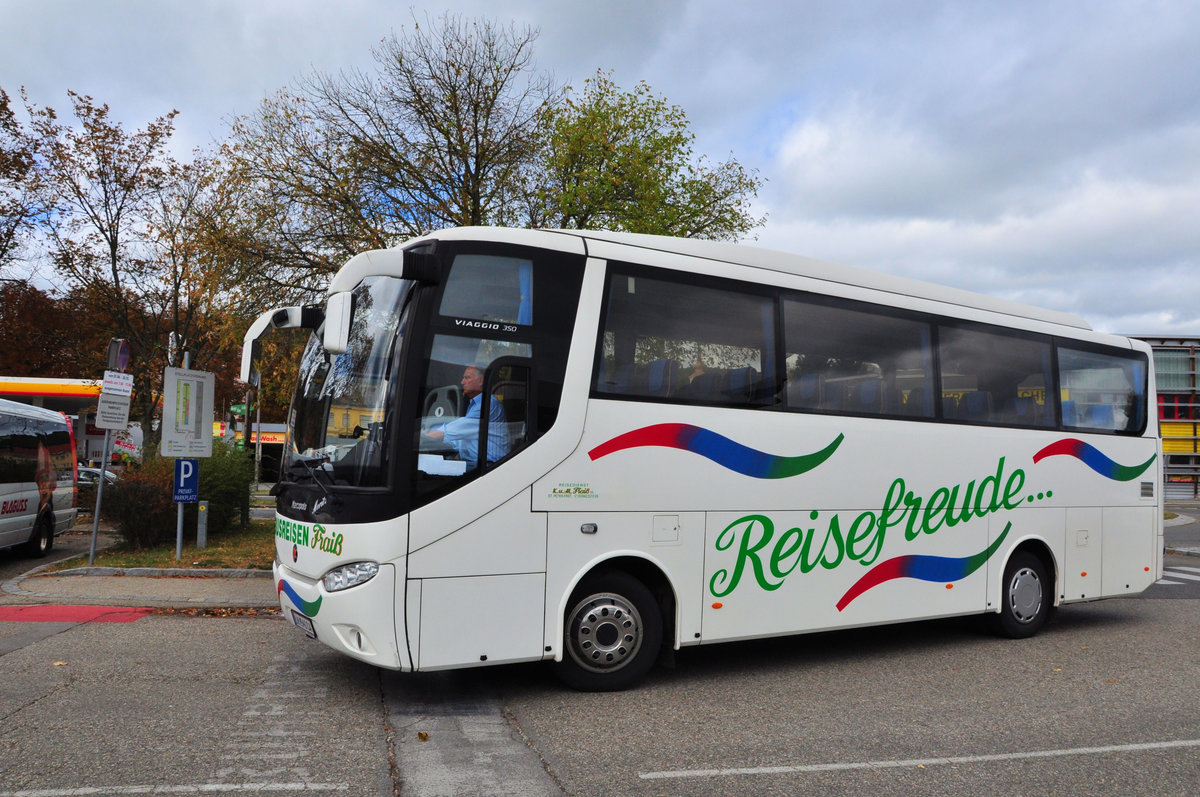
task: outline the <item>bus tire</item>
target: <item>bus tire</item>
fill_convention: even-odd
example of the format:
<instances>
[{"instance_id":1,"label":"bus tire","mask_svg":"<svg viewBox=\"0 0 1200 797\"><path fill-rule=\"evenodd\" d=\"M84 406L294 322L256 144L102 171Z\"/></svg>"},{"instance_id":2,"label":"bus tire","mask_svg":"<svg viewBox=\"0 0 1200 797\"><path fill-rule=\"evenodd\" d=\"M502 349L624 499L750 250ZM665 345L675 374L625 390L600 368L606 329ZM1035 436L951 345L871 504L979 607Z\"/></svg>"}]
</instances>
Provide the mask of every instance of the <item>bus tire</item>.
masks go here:
<instances>
[{"instance_id":1,"label":"bus tire","mask_svg":"<svg viewBox=\"0 0 1200 797\"><path fill-rule=\"evenodd\" d=\"M26 544L26 550L29 555L37 557L46 557L53 547L54 537L54 524L52 519L46 516L42 516L35 525L32 535Z\"/></svg>"},{"instance_id":2,"label":"bus tire","mask_svg":"<svg viewBox=\"0 0 1200 797\"><path fill-rule=\"evenodd\" d=\"M1052 587L1042 560L1027 551L1018 551L1010 559L1005 569L1001 592L1000 612L993 616L993 629L999 635L1011 638L1026 638L1034 635L1045 625L1052 601Z\"/></svg>"},{"instance_id":3,"label":"bus tire","mask_svg":"<svg viewBox=\"0 0 1200 797\"><path fill-rule=\"evenodd\" d=\"M641 581L622 571L611 571L587 577L573 593L565 617L562 661L555 665L556 675L567 685L582 691L617 691L631 687L643 678L657 659L662 639L662 619L660 609L652 593Z\"/></svg>"}]
</instances>

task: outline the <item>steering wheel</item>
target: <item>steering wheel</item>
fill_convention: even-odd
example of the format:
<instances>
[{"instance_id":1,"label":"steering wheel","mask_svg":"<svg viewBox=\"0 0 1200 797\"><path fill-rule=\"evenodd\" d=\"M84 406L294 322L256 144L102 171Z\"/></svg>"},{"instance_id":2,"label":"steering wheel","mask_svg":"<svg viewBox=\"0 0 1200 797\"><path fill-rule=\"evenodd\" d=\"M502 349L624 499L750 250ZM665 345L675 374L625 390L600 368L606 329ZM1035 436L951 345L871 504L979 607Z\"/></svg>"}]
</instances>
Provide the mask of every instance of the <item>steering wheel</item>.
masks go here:
<instances>
[{"instance_id":1,"label":"steering wheel","mask_svg":"<svg viewBox=\"0 0 1200 797\"><path fill-rule=\"evenodd\" d=\"M457 417L462 414L462 400L461 387L457 385L447 385L430 390L425 399L422 416L427 420L431 419L437 422Z\"/></svg>"}]
</instances>

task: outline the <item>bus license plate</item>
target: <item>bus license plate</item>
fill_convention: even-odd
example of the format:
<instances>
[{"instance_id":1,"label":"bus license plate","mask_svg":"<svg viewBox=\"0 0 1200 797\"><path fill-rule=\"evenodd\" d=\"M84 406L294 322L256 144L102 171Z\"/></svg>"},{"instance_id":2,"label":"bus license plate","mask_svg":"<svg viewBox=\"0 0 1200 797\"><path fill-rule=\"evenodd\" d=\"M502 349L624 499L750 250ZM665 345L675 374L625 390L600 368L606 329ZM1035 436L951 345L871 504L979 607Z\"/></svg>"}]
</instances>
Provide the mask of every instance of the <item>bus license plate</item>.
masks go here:
<instances>
[{"instance_id":1,"label":"bus license plate","mask_svg":"<svg viewBox=\"0 0 1200 797\"><path fill-rule=\"evenodd\" d=\"M313 622L310 618L293 609L291 613L294 625L302 630L309 638L316 639L316 634Z\"/></svg>"}]
</instances>

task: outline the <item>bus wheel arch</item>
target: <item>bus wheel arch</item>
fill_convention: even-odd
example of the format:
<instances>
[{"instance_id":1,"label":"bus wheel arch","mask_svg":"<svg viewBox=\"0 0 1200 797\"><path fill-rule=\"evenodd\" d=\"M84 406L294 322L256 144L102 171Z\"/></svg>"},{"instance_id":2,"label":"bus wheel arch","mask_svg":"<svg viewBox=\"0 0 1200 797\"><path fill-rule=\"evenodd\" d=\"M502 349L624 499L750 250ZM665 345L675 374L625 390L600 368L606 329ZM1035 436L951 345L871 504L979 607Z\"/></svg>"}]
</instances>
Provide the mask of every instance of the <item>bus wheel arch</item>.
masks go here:
<instances>
[{"instance_id":1,"label":"bus wheel arch","mask_svg":"<svg viewBox=\"0 0 1200 797\"><path fill-rule=\"evenodd\" d=\"M584 691L618 691L635 685L651 668L659 657L664 641L674 638L674 593L666 576L652 563L633 556L604 561L584 575L572 591L563 616L563 658L554 665L557 677L569 686Z\"/></svg>"},{"instance_id":2,"label":"bus wheel arch","mask_svg":"<svg viewBox=\"0 0 1200 797\"><path fill-rule=\"evenodd\" d=\"M1053 556L1043 542L1030 540L1022 543L1014 549L1005 564L1001 582L999 611L989 617L994 634L1011 638L1025 638L1035 635L1046 624L1056 603L1056 572Z\"/></svg>"}]
</instances>

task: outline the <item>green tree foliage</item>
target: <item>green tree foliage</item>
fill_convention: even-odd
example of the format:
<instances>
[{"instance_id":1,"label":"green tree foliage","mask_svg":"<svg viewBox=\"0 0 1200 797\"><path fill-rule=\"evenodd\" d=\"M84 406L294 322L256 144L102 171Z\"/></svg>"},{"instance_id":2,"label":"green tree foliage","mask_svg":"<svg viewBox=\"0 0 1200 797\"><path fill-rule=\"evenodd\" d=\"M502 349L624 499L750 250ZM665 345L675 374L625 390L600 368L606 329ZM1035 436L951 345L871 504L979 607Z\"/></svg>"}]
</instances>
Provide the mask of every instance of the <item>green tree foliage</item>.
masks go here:
<instances>
[{"instance_id":1,"label":"green tree foliage","mask_svg":"<svg viewBox=\"0 0 1200 797\"><path fill-rule=\"evenodd\" d=\"M446 226L490 225L608 229L735 241L763 223L749 207L763 181L732 158L715 165L694 153L694 138L685 113L643 84L625 93L600 71L573 97L533 67L534 31L448 15L386 39L372 52L377 70L312 75L263 102L256 112L235 121L225 152L228 217L212 228L224 231L230 264L241 271L234 282L245 287L247 307L300 302L318 295L333 272L360 250L390 246Z\"/></svg>"},{"instance_id":2,"label":"green tree foliage","mask_svg":"<svg viewBox=\"0 0 1200 797\"><path fill-rule=\"evenodd\" d=\"M597 72L578 97L569 97L554 113L548 138L543 184L539 189L535 224L577 229L600 229L734 241L765 221L750 214L750 203L761 185L761 178L732 159L711 167L704 158L696 159L693 153L694 138L683 110L657 95L642 81L633 92L622 92L605 72Z\"/></svg>"}]
</instances>

